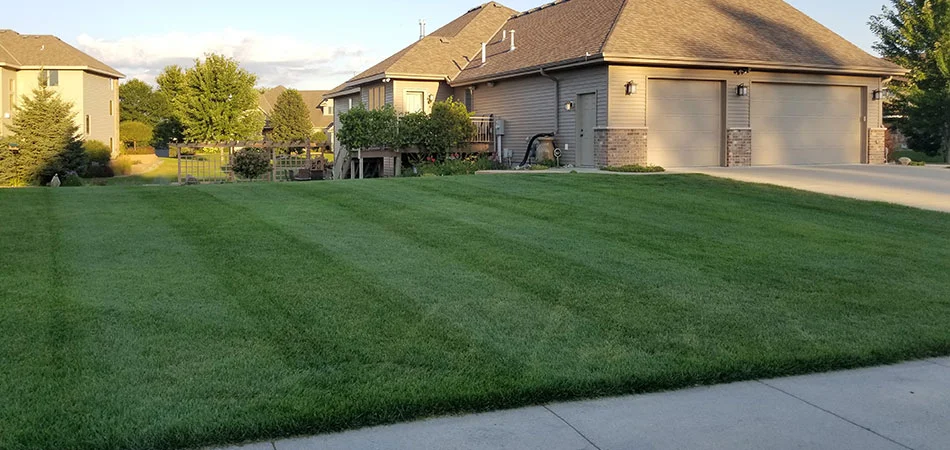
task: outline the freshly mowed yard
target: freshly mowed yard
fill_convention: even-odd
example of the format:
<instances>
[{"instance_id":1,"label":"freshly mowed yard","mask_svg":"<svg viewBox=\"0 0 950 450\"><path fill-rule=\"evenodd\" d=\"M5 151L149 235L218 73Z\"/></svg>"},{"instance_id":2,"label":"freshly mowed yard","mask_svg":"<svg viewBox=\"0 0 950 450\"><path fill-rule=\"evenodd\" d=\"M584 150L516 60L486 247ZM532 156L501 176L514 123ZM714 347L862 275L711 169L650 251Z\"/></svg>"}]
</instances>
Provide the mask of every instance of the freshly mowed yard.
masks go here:
<instances>
[{"instance_id":1,"label":"freshly mowed yard","mask_svg":"<svg viewBox=\"0 0 950 450\"><path fill-rule=\"evenodd\" d=\"M328 431L436 414L507 407L562 399L627 393L891 362L910 358L950 354L950 237L950 215L689 175L633 176L536 174L247 185L0 190L0 449L176 448Z\"/></svg>"}]
</instances>

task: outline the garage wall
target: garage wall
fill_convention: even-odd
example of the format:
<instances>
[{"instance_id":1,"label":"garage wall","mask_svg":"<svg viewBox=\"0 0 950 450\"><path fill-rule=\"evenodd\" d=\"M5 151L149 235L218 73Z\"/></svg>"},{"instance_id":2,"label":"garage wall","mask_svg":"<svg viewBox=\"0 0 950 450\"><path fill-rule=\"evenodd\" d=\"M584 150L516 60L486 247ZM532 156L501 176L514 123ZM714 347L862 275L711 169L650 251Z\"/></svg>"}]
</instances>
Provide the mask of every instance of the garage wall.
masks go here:
<instances>
[{"instance_id":1,"label":"garage wall","mask_svg":"<svg viewBox=\"0 0 950 450\"><path fill-rule=\"evenodd\" d=\"M662 68L627 66L610 66L608 70L608 109L607 126L621 128L647 127L647 101L649 89L649 78L668 78L722 81L726 83L726 128L747 128L751 126L750 117L750 102L756 91L750 88L750 95L746 97L736 96L736 88L741 82L751 87L753 82L771 82L859 86L867 88L868 119L867 128L882 128L882 102L870 100L870 96L873 91L881 88L881 80L877 77L858 77L850 76L756 72L740 75L728 70L713 70ZM638 92L631 96L624 95L625 85L630 80L638 84Z\"/></svg>"},{"instance_id":2,"label":"garage wall","mask_svg":"<svg viewBox=\"0 0 950 450\"><path fill-rule=\"evenodd\" d=\"M596 93L597 113L597 126L604 126L607 121L608 100L607 85L607 66L602 66L574 70L551 72L550 75L560 79L559 95L555 96L555 83L547 78L536 75L497 81L493 87L485 83L478 84L473 94L474 113L481 116L494 115L506 121L506 133L502 140L502 147L512 150L513 160L519 162L523 158L528 139L535 134L555 132L555 121L557 116L557 132L556 143L562 150L562 162L566 164L576 164L575 151L577 147L575 131L575 112L565 110L565 104L570 101L576 101L579 94ZM465 87L455 88L455 98L464 99Z\"/></svg>"}]
</instances>

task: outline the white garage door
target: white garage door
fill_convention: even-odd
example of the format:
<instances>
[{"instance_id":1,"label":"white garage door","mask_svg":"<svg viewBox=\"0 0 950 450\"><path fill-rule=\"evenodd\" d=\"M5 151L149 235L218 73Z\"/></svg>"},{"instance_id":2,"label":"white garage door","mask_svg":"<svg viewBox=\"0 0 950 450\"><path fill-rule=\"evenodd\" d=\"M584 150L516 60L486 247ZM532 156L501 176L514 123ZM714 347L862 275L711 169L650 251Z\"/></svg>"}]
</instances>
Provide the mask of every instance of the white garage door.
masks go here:
<instances>
[{"instance_id":1,"label":"white garage door","mask_svg":"<svg viewBox=\"0 0 950 450\"><path fill-rule=\"evenodd\" d=\"M710 81L674 80L654 80L648 82L648 158L649 163L666 167L721 166L723 133L722 110L722 83Z\"/></svg>"},{"instance_id":2,"label":"white garage door","mask_svg":"<svg viewBox=\"0 0 950 450\"><path fill-rule=\"evenodd\" d=\"M751 120L753 144L752 165L815 164L850 164L862 162L863 90L859 87L754 83L751 90Z\"/></svg>"}]
</instances>

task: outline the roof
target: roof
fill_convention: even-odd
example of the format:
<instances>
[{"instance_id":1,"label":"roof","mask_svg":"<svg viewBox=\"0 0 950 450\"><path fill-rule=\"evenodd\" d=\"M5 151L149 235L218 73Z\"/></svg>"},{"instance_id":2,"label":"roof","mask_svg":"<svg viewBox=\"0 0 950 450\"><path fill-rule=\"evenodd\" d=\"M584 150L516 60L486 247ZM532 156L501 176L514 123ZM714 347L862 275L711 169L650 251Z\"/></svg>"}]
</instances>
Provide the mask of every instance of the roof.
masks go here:
<instances>
[{"instance_id":1,"label":"roof","mask_svg":"<svg viewBox=\"0 0 950 450\"><path fill-rule=\"evenodd\" d=\"M600 60L648 64L731 66L771 69L799 69L891 75L906 72L899 66L869 54L781 0L561 0L513 17L504 26L504 30L516 30L515 51L509 51L510 43L502 40L500 31L492 39L487 51L487 62L473 61L453 80L455 84L491 79L565 64Z\"/></svg>"},{"instance_id":2,"label":"roof","mask_svg":"<svg viewBox=\"0 0 950 450\"><path fill-rule=\"evenodd\" d=\"M322 90L298 90L310 114L310 120L313 126L320 129L326 128L333 120L332 115L324 115L321 106L324 101L324 96L330 91ZM276 87L266 90L259 96L259 107L269 119L280 95L289 89L281 85Z\"/></svg>"},{"instance_id":3,"label":"roof","mask_svg":"<svg viewBox=\"0 0 950 450\"><path fill-rule=\"evenodd\" d=\"M23 35L12 30L0 29L0 65L21 69L46 67L55 68L71 68L84 70L115 78L125 77L122 73L52 35Z\"/></svg>"},{"instance_id":4,"label":"roof","mask_svg":"<svg viewBox=\"0 0 950 450\"><path fill-rule=\"evenodd\" d=\"M451 22L357 75L342 85L330 91L329 96L333 96L365 81L377 77L409 78L416 77L428 77L438 79L451 79L458 75L468 63L469 58L478 53L482 42L487 42L491 36L495 34L516 11L494 2L489 2L472 9Z\"/></svg>"}]
</instances>

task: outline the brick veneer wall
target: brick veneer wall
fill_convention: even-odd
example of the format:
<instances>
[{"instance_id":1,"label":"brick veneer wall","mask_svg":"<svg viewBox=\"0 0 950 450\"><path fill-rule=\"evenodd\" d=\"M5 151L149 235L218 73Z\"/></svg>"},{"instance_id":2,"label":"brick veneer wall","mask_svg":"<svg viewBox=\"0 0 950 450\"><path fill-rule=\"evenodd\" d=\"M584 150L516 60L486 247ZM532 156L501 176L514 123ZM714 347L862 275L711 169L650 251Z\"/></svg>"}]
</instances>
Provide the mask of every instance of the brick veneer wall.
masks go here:
<instances>
[{"instance_id":1,"label":"brick veneer wall","mask_svg":"<svg viewBox=\"0 0 950 450\"><path fill-rule=\"evenodd\" d=\"M886 128L869 128L868 133L867 164L886 164Z\"/></svg>"},{"instance_id":2,"label":"brick veneer wall","mask_svg":"<svg viewBox=\"0 0 950 450\"><path fill-rule=\"evenodd\" d=\"M727 142L726 165L730 167L739 166L751 166L752 152L752 130L748 128L727 129Z\"/></svg>"},{"instance_id":3,"label":"brick veneer wall","mask_svg":"<svg viewBox=\"0 0 950 450\"><path fill-rule=\"evenodd\" d=\"M595 162L598 167L627 165L634 164L647 165L647 140L648 130L644 128L594 128Z\"/></svg>"}]
</instances>

